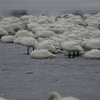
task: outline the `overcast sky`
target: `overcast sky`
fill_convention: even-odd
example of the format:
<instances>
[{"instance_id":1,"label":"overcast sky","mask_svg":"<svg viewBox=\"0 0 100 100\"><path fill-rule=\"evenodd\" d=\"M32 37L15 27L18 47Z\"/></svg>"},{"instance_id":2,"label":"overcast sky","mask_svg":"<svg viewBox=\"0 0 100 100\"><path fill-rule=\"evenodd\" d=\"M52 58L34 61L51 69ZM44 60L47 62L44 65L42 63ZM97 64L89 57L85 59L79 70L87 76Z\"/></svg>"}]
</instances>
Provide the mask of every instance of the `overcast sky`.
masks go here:
<instances>
[{"instance_id":1,"label":"overcast sky","mask_svg":"<svg viewBox=\"0 0 100 100\"><path fill-rule=\"evenodd\" d=\"M12 10L12 9L14 10L27 9L25 10L30 9L77 9L75 10L84 9L95 9L93 10L98 9L100 9L100 0L0 0L0 10Z\"/></svg>"},{"instance_id":2,"label":"overcast sky","mask_svg":"<svg viewBox=\"0 0 100 100\"><path fill-rule=\"evenodd\" d=\"M32 13L39 15L41 13L45 13L49 15L55 15L55 14L57 15L62 13L63 12L67 13L66 12L72 13L73 11L76 12L76 11L87 12L93 13L94 12L92 11L97 12L95 11L100 12L99 9L100 11L100 0L0 0L0 14L6 16L8 16L11 11L15 11L15 10L19 11L23 11L24 10L28 11L29 14L34 14Z\"/></svg>"}]
</instances>

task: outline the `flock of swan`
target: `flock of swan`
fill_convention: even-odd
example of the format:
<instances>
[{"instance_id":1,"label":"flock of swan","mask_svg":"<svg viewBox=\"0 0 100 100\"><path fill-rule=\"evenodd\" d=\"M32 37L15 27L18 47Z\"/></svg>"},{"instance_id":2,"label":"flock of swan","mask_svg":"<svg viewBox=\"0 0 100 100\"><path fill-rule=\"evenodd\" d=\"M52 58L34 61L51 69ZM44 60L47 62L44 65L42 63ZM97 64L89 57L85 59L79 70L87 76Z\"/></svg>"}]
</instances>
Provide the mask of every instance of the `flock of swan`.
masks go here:
<instances>
[{"instance_id":1,"label":"flock of swan","mask_svg":"<svg viewBox=\"0 0 100 100\"><path fill-rule=\"evenodd\" d=\"M71 96L67 97L61 97L59 93L57 92L51 92L45 100L79 100L79 99ZM0 100L7 100L7 99L0 97Z\"/></svg>"},{"instance_id":2,"label":"flock of swan","mask_svg":"<svg viewBox=\"0 0 100 100\"><path fill-rule=\"evenodd\" d=\"M0 41L6 43L13 43L21 45L27 47L27 54L29 54L32 59L44 59L51 58L49 59L56 57L56 54L62 53L69 58L83 55L86 59L100 59L100 17L100 13L94 14L93 14L86 13L81 16L82 15L67 14L63 14L58 16L52 17L48 17L44 14L38 15L40 16L30 15L24 15L20 17L11 16L7 17L0 16ZM29 48L33 48L33 52L29 52Z\"/></svg>"}]
</instances>

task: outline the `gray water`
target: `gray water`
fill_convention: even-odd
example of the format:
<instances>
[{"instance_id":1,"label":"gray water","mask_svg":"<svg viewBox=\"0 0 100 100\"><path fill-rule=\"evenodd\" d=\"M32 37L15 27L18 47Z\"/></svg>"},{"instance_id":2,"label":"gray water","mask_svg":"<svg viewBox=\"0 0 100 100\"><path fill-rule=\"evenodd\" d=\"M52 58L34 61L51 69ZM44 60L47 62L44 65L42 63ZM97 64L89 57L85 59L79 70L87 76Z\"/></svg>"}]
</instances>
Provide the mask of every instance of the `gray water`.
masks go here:
<instances>
[{"instance_id":1,"label":"gray water","mask_svg":"<svg viewBox=\"0 0 100 100\"><path fill-rule=\"evenodd\" d=\"M75 13L73 14L77 13L81 14L88 13L95 13L100 12L100 1L94 0L90 0L92 1L88 0L87 1L85 0L80 0L76 1L78 0L74 1L75 0L71 1L63 0L62 1L60 0L56 1L58 0L51 1L53 0L49 1L51 0L36 0L38 1L30 0L6 0L6 3L5 0L0 0L0 15L2 15L6 17L15 14L13 13L18 13L19 15L23 14L23 12L26 14L31 14L39 16L42 13L46 14L48 16L54 16L63 14L68 13Z\"/></svg>"}]
</instances>

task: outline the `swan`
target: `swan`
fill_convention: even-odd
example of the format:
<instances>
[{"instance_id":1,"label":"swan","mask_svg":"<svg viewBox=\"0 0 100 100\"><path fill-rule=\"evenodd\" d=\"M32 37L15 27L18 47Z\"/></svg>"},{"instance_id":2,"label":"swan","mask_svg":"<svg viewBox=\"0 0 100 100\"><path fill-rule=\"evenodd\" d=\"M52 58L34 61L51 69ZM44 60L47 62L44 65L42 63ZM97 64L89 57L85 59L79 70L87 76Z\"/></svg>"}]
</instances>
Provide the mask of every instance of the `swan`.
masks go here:
<instances>
[{"instance_id":1,"label":"swan","mask_svg":"<svg viewBox=\"0 0 100 100\"><path fill-rule=\"evenodd\" d=\"M8 100L2 97L0 97L0 100Z\"/></svg>"},{"instance_id":2,"label":"swan","mask_svg":"<svg viewBox=\"0 0 100 100\"><path fill-rule=\"evenodd\" d=\"M63 32L63 35L66 36L70 34L71 34L71 32L67 30Z\"/></svg>"},{"instance_id":3,"label":"swan","mask_svg":"<svg viewBox=\"0 0 100 100\"><path fill-rule=\"evenodd\" d=\"M41 19L48 19L48 17L44 14L40 14L38 18Z\"/></svg>"},{"instance_id":4,"label":"swan","mask_svg":"<svg viewBox=\"0 0 100 100\"><path fill-rule=\"evenodd\" d=\"M25 37L21 39L20 44L26 47L27 47L27 56L29 53L29 48L31 48L32 47L34 51L34 49L35 45L39 42L35 39L31 37Z\"/></svg>"},{"instance_id":5,"label":"swan","mask_svg":"<svg viewBox=\"0 0 100 100\"><path fill-rule=\"evenodd\" d=\"M10 19L12 18L3 18L2 22L6 22L10 23L14 22Z\"/></svg>"},{"instance_id":6,"label":"swan","mask_svg":"<svg viewBox=\"0 0 100 100\"><path fill-rule=\"evenodd\" d=\"M48 24L48 23L47 19L38 19L37 22L39 24Z\"/></svg>"},{"instance_id":7,"label":"swan","mask_svg":"<svg viewBox=\"0 0 100 100\"><path fill-rule=\"evenodd\" d=\"M49 96L44 100L79 100L79 99L71 96L67 97L61 97L59 93L57 92L53 92L49 94Z\"/></svg>"},{"instance_id":8,"label":"swan","mask_svg":"<svg viewBox=\"0 0 100 100\"><path fill-rule=\"evenodd\" d=\"M52 31L38 31L37 33L36 31L36 36L39 37L48 38L46 37L54 36L56 34Z\"/></svg>"},{"instance_id":9,"label":"swan","mask_svg":"<svg viewBox=\"0 0 100 100\"><path fill-rule=\"evenodd\" d=\"M14 24L16 24L20 26L24 29L27 30L26 26L24 26L26 25L22 23L22 21L15 23ZM13 23L10 23L12 24L13 24ZM19 28L19 30L20 30L20 29Z\"/></svg>"},{"instance_id":10,"label":"swan","mask_svg":"<svg viewBox=\"0 0 100 100\"><path fill-rule=\"evenodd\" d=\"M72 23L80 25L86 26L86 23L85 25L84 20L80 19L76 18L78 19L74 19L70 22Z\"/></svg>"},{"instance_id":11,"label":"swan","mask_svg":"<svg viewBox=\"0 0 100 100\"><path fill-rule=\"evenodd\" d=\"M63 14L62 17L66 19L76 17L74 16L76 15L72 14L68 13L70 14Z\"/></svg>"},{"instance_id":12,"label":"swan","mask_svg":"<svg viewBox=\"0 0 100 100\"><path fill-rule=\"evenodd\" d=\"M11 16L7 18L3 18L2 22L3 21L4 22L15 23L20 22L20 18L12 16Z\"/></svg>"},{"instance_id":13,"label":"swan","mask_svg":"<svg viewBox=\"0 0 100 100\"><path fill-rule=\"evenodd\" d=\"M88 29L90 31L95 31L100 30L98 28L90 26L87 26L86 29Z\"/></svg>"},{"instance_id":14,"label":"swan","mask_svg":"<svg viewBox=\"0 0 100 100\"><path fill-rule=\"evenodd\" d=\"M49 24L50 30L51 30L58 34L58 33L61 34L65 31L66 31L66 28L63 26L65 26L65 22L59 21L58 21L55 23Z\"/></svg>"},{"instance_id":15,"label":"swan","mask_svg":"<svg viewBox=\"0 0 100 100\"><path fill-rule=\"evenodd\" d=\"M5 35L8 35L8 32L5 30L1 28L0 29L0 38Z\"/></svg>"},{"instance_id":16,"label":"swan","mask_svg":"<svg viewBox=\"0 0 100 100\"><path fill-rule=\"evenodd\" d=\"M58 47L57 50L56 47L58 46L54 46L54 43L51 41L44 41L46 40L39 42L36 46L35 44L35 48L38 49L46 49L53 53L60 53L61 52Z\"/></svg>"},{"instance_id":17,"label":"swan","mask_svg":"<svg viewBox=\"0 0 100 100\"><path fill-rule=\"evenodd\" d=\"M21 19L21 23L25 26L25 29L27 29L28 20L27 20L22 21Z\"/></svg>"},{"instance_id":18,"label":"swan","mask_svg":"<svg viewBox=\"0 0 100 100\"><path fill-rule=\"evenodd\" d=\"M45 38L40 37L36 39L38 40L36 41L40 42L45 40Z\"/></svg>"},{"instance_id":19,"label":"swan","mask_svg":"<svg viewBox=\"0 0 100 100\"><path fill-rule=\"evenodd\" d=\"M76 34L72 33L70 34L67 35L67 36L69 39L78 40L82 38Z\"/></svg>"},{"instance_id":20,"label":"swan","mask_svg":"<svg viewBox=\"0 0 100 100\"><path fill-rule=\"evenodd\" d=\"M50 30L55 32L57 34L61 34L66 31L66 28L50 28Z\"/></svg>"},{"instance_id":21,"label":"swan","mask_svg":"<svg viewBox=\"0 0 100 100\"><path fill-rule=\"evenodd\" d=\"M50 17L47 19L50 23L54 23L55 21L55 17Z\"/></svg>"},{"instance_id":22,"label":"swan","mask_svg":"<svg viewBox=\"0 0 100 100\"><path fill-rule=\"evenodd\" d=\"M62 22L57 22L59 23L56 23L54 28L64 28L64 26L60 23Z\"/></svg>"},{"instance_id":23,"label":"swan","mask_svg":"<svg viewBox=\"0 0 100 100\"><path fill-rule=\"evenodd\" d=\"M10 23L11 22L4 21L0 21L0 24L3 25L9 25Z\"/></svg>"},{"instance_id":24,"label":"swan","mask_svg":"<svg viewBox=\"0 0 100 100\"><path fill-rule=\"evenodd\" d=\"M19 30L23 30L23 27L18 23L11 23L10 25L14 30L16 32Z\"/></svg>"},{"instance_id":25,"label":"swan","mask_svg":"<svg viewBox=\"0 0 100 100\"><path fill-rule=\"evenodd\" d=\"M87 26L90 26L98 28L100 27L100 22L96 21L97 20L93 20L87 24L89 25Z\"/></svg>"},{"instance_id":26,"label":"swan","mask_svg":"<svg viewBox=\"0 0 100 100\"><path fill-rule=\"evenodd\" d=\"M1 42L8 43L13 43L13 42L15 38L15 36L9 35L4 35L6 36L2 36L1 41Z\"/></svg>"},{"instance_id":27,"label":"swan","mask_svg":"<svg viewBox=\"0 0 100 100\"><path fill-rule=\"evenodd\" d=\"M70 38L66 41L70 41L78 43L78 44L82 47L83 40L81 39L75 39L71 38L73 39Z\"/></svg>"},{"instance_id":28,"label":"swan","mask_svg":"<svg viewBox=\"0 0 100 100\"><path fill-rule=\"evenodd\" d=\"M79 36L83 38L85 38L89 39L89 38L94 36L92 32L88 30L80 32L79 31L78 36Z\"/></svg>"},{"instance_id":29,"label":"swan","mask_svg":"<svg viewBox=\"0 0 100 100\"><path fill-rule=\"evenodd\" d=\"M84 57L87 59L100 59L100 50L97 49L93 49L89 51L84 54Z\"/></svg>"},{"instance_id":30,"label":"swan","mask_svg":"<svg viewBox=\"0 0 100 100\"><path fill-rule=\"evenodd\" d=\"M82 31L79 29L74 29L76 30L72 30L71 33L73 34L77 34Z\"/></svg>"},{"instance_id":31,"label":"swan","mask_svg":"<svg viewBox=\"0 0 100 100\"><path fill-rule=\"evenodd\" d=\"M5 30L10 34L8 35L15 35L15 32L13 28L9 25L0 25L0 29L1 28Z\"/></svg>"},{"instance_id":32,"label":"swan","mask_svg":"<svg viewBox=\"0 0 100 100\"><path fill-rule=\"evenodd\" d=\"M63 35L64 34L58 34L57 37L65 40L68 40L68 37Z\"/></svg>"},{"instance_id":33,"label":"swan","mask_svg":"<svg viewBox=\"0 0 100 100\"><path fill-rule=\"evenodd\" d=\"M16 44L20 44L20 41L25 37L18 37L16 38L15 36L14 43Z\"/></svg>"},{"instance_id":34,"label":"swan","mask_svg":"<svg viewBox=\"0 0 100 100\"><path fill-rule=\"evenodd\" d=\"M33 15L24 15L20 17L20 20L24 21L28 20L27 21L31 18L35 16Z\"/></svg>"},{"instance_id":35,"label":"swan","mask_svg":"<svg viewBox=\"0 0 100 100\"><path fill-rule=\"evenodd\" d=\"M87 50L96 49L100 49L100 37L96 38L85 39L83 43L82 42L82 47Z\"/></svg>"},{"instance_id":36,"label":"swan","mask_svg":"<svg viewBox=\"0 0 100 100\"><path fill-rule=\"evenodd\" d=\"M68 28L66 29L71 32L75 27L76 26L72 23L70 23L64 27Z\"/></svg>"},{"instance_id":37,"label":"swan","mask_svg":"<svg viewBox=\"0 0 100 100\"><path fill-rule=\"evenodd\" d=\"M28 23L27 26L28 30L31 31L32 31L32 29L39 26L39 24L37 23L30 22L32 23Z\"/></svg>"},{"instance_id":38,"label":"swan","mask_svg":"<svg viewBox=\"0 0 100 100\"><path fill-rule=\"evenodd\" d=\"M46 49L35 49L35 50L31 52L30 56L33 60L33 58L36 59L45 59L50 58L51 59L57 57L55 55L50 52Z\"/></svg>"},{"instance_id":39,"label":"swan","mask_svg":"<svg viewBox=\"0 0 100 100\"><path fill-rule=\"evenodd\" d=\"M96 38L100 37L100 30L98 29L94 29L96 30L92 30L93 37Z\"/></svg>"},{"instance_id":40,"label":"swan","mask_svg":"<svg viewBox=\"0 0 100 100\"><path fill-rule=\"evenodd\" d=\"M55 41L59 44L59 45L61 49L61 43L65 41L66 40L57 36L52 36L49 38Z\"/></svg>"},{"instance_id":41,"label":"swan","mask_svg":"<svg viewBox=\"0 0 100 100\"><path fill-rule=\"evenodd\" d=\"M20 31L16 32L15 36L16 38L19 37L31 37L36 38L36 34L34 34L30 31L24 30L18 30Z\"/></svg>"},{"instance_id":42,"label":"swan","mask_svg":"<svg viewBox=\"0 0 100 100\"><path fill-rule=\"evenodd\" d=\"M40 26L33 28L32 31L35 35L38 31L49 31L49 27L43 27Z\"/></svg>"},{"instance_id":43,"label":"swan","mask_svg":"<svg viewBox=\"0 0 100 100\"><path fill-rule=\"evenodd\" d=\"M12 16L7 17L9 18L14 22L12 23L16 23L20 22L20 18L18 17Z\"/></svg>"},{"instance_id":44,"label":"swan","mask_svg":"<svg viewBox=\"0 0 100 100\"><path fill-rule=\"evenodd\" d=\"M93 16L97 17L100 17L100 12L98 12L98 13Z\"/></svg>"},{"instance_id":45,"label":"swan","mask_svg":"<svg viewBox=\"0 0 100 100\"><path fill-rule=\"evenodd\" d=\"M36 16L29 18L28 23L32 23L31 22L33 23L37 21L38 19L38 17Z\"/></svg>"},{"instance_id":46,"label":"swan","mask_svg":"<svg viewBox=\"0 0 100 100\"><path fill-rule=\"evenodd\" d=\"M83 17L88 18L88 17L93 16L93 15L89 13L85 13L84 15L83 13Z\"/></svg>"},{"instance_id":47,"label":"swan","mask_svg":"<svg viewBox=\"0 0 100 100\"><path fill-rule=\"evenodd\" d=\"M84 51L82 47L76 42L70 41L64 41L61 45L62 49L68 51L69 53L68 57L70 58L70 53L73 52L73 59L75 56L75 52L77 52L77 56L79 56L79 52Z\"/></svg>"}]
</instances>

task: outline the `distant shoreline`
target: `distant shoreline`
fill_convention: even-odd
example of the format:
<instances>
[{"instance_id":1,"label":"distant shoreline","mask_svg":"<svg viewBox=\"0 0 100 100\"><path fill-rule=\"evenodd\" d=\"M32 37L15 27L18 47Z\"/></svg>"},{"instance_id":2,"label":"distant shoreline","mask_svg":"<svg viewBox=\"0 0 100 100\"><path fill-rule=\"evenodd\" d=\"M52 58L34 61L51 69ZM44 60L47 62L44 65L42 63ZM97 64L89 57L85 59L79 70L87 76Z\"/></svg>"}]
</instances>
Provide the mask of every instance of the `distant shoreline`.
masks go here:
<instances>
[{"instance_id":1,"label":"distant shoreline","mask_svg":"<svg viewBox=\"0 0 100 100\"><path fill-rule=\"evenodd\" d=\"M99 12L100 12L99 8L98 10L73 10L59 9L40 9L38 10L0 10L0 15L6 17L11 16L15 16L19 17L23 15L34 15L39 16L39 15L44 13L46 15L49 17L55 16L68 13L77 14L75 15L79 14L77 15L82 15L86 13L95 14Z\"/></svg>"}]
</instances>

